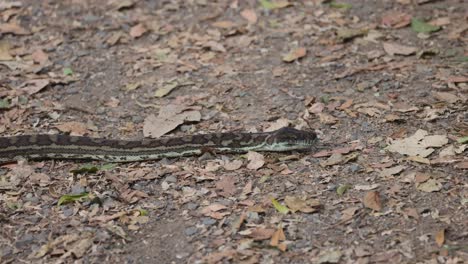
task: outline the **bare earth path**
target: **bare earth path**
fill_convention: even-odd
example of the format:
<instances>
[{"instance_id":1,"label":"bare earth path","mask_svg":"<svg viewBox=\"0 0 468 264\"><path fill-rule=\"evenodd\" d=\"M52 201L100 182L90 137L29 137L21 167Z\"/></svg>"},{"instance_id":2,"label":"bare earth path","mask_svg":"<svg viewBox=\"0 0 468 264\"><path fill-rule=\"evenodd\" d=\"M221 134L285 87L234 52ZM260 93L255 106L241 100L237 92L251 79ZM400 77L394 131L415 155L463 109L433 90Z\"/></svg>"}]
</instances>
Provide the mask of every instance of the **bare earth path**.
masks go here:
<instances>
[{"instance_id":1,"label":"bare earth path","mask_svg":"<svg viewBox=\"0 0 468 264\"><path fill-rule=\"evenodd\" d=\"M289 1L192 0L180 1L2 0L0 6L0 136L39 133L66 133L114 138L135 138L229 131L263 131L284 126L316 130L321 140L310 153L224 155L208 154L195 157L126 164L87 163L68 161L23 162L0 166L0 263L7 263L122 263L468 263L468 92L467 57L468 13L464 1Z\"/></svg>"}]
</instances>

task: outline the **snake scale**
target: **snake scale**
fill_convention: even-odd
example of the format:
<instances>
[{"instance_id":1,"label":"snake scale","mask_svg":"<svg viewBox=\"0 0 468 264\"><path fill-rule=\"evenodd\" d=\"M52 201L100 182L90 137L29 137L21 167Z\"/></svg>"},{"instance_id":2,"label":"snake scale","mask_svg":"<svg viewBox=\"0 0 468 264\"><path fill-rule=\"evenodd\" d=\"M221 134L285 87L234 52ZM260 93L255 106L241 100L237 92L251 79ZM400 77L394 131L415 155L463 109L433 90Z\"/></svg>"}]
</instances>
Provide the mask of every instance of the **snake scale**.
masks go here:
<instances>
[{"instance_id":1,"label":"snake scale","mask_svg":"<svg viewBox=\"0 0 468 264\"><path fill-rule=\"evenodd\" d=\"M244 153L248 151L266 151L277 152L310 149L317 138L315 132L298 130L293 128L285 127L272 132L250 133L233 132L204 134L167 138L134 140L134 141L98 138L52 134L25 135L6 137L0 137L0 164L14 162L20 159L36 160L49 159L74 159L97 160L112 162L128 162L150 160L165 158L199 155L207 151L218 153Z\"/></svg>"}]
</instances>

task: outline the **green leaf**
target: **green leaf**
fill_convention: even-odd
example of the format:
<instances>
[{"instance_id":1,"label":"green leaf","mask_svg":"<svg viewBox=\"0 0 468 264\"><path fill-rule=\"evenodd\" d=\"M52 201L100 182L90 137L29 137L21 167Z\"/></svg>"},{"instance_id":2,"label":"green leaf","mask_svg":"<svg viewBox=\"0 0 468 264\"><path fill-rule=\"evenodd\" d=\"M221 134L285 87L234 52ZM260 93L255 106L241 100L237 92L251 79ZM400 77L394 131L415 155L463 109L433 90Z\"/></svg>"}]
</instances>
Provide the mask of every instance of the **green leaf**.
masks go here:
<instances>
[{"instance_id":1,"label":"green leaf","mask_svg":"<svg viewBox=\"0 0 468 264\"><path fill-rule=\"evenodd\" d=\"M276 210L281 213L284 214L288 214L289 210L288 207L285 206L279 203L276 199L272 198L271 199L272 203Z\"/></svg>"},{"instance_id":2,"label":"green leaf","mask_svg":"<svg viewBox=\"0 0 468 264\"><path fill-rule=\"evenodd\" d=\"M148 215L148 211L144 209L138 209L138 210L140 214L140 216L147 216Z\"/></svg>"},{"instance_id":3,"label":"green leaf","mask_svg":"<svg viewBox=\"0 0 468 264\"><path fill-rule=\"evenodd\" d=\"M58 206L72 202L76 201L80 201L88 197L89 194L86 192L82 192L84 193L73 195L64 195L60 197L57 203L57 207Z\"/></svg>"},{"instance_id":4,"label":"green leaf","mask_svg":"<svg viewBox=\"0 0 468 264\"><path fill-rule=\"evenodd\" d=\"M80 174L88 173L92 174L96 173L99 169L98 167L91 164L86 164L77 169L71 170L71 173L75 174L73 175Z\"/></svg>"},{"instance_id":5,"label":"green leaf","mask_svg":"<svg viewBox=\"0 0 468 264\"><path fill-rule=\"evenodd\" d=\"M336 191L339 196L342 196L350 187L351 189L351 186L347 184L343 185L340 185L337 189Z\"/></svg>"},{"instance_id":6,"label":"green leaf","mask_svg":"<svg viewBox=\"0 0 468 264\"><path fill-rule=\"evenodd\" d=\"M348 3L338 3L334 1L333 1L329 3L330 7L335 8L346 10L350 9L351 7L352 9L352 5Z\"/></svg>"},{"instance_id":7,"label":"green leaf","mask_svg":"<svg viewBox=\"0 0 468 264\"><path fill-rule=\"evenodd\" d=\"M464 136L466 137L459 138L457 141L458 143L463 144L468 143L468 136Z\"/></svg>"},{"instance_id":8,"label":"green leaf","mask_svg":"<svg viewBox=\"0 0 468 264\"><path fill-rule=\"evenodd\" d=\"M411 27L415 32L422 33L430 33L435 32L441 29L441 27L439 26L430 25L422 20L417 18L413 18L411 22Z\"/></svg>"},{"instance_id":9,"label":"green leaf","mask_svg":"<svg viewBox=\"0 0 468 264\"><path fill-rule=\"evenodd\" d=\"M274 2L267 0L260 0L260 3L263 8L269 10L277 9L286 7L292 4L287 1L274 1Z\"/></svg>"},{"instance_id":10,"label":"green leaf","mask_svg":"<svg viewBox=\"0 0 468 264\"><path fill-rule=\"evenodd\" d=\"M6 109L10 108L10 104L8 100L9 99L4 98L6 99L0 99L0 109Z\"/></svg>"},{"instance_id":11,"label":"green leaf","mask_svg":"<svg viewBox=\"0 0 468 264\"><path fill-rule=\"evenodd\" d=\"M99 168L99 170L111 170L115 168L116 166L117 168L117 164L113 163L106 163L108 164L101 165Z\"/></svg>"},{"instance_id":12,"label":"green leaf","mask_svg":"<svg viewBox=\"0 0 468 264\"><path fill-rule=\"evenodd\" d=\"M63 70L63 74L66 76L72 75L73 74L73 70L70 68L64 68Z\"/></svg>"}]
</instances>

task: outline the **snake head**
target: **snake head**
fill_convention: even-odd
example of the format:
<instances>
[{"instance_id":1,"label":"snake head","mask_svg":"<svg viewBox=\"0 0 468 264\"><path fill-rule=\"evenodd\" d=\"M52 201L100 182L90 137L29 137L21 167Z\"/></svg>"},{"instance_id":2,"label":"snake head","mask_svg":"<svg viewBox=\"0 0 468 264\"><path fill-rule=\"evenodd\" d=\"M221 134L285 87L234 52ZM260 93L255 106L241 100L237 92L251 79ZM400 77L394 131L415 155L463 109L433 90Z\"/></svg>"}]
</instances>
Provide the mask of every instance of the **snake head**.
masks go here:
<instances>
[{"instance_id":1,"label":"snake head","mask_svg":"<svg viewBox=\"0 0 468 264\"><path fill-rule=\"evenodd\" d=\"M317 135L311 131L307 131L299 130L292 128L288 127L284 127L273 132L268 138L266 142L265 148L270 151L277 151L300 150L305 150L310 149L317 139Z\"/></svg>"}]
</instances>

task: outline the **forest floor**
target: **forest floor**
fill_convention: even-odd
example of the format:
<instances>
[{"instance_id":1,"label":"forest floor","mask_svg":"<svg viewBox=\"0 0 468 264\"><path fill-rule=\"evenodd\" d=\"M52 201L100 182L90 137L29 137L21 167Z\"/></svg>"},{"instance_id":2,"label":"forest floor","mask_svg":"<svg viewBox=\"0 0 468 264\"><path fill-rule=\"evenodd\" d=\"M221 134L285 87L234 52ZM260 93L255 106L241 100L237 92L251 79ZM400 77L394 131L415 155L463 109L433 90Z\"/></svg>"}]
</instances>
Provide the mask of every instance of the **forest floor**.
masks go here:
<instances>
[{"instance_id":1,"label":"forest floor","mask_svg":"<svg viewBox=\"0 0 468 264\"><path fill-rule=\"evenodd\" d=\"M120 164L70 161L22 161L0 167L0 263L7 263L122 263L468 263L468 13L464 1L397 0L393 1L277 1L201 0L179 1L5 0L0 2L0 136L42 133L60 133L122 139L138 139L147 136L171 136L231 131L270 131L286 126L315 131L321 139L309 153L249 153L245 155L206 154L202 156Z\"/></svg>"}]
</instances>

